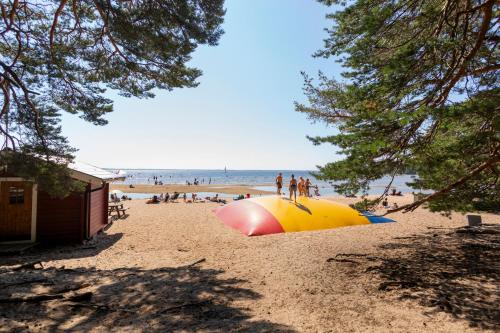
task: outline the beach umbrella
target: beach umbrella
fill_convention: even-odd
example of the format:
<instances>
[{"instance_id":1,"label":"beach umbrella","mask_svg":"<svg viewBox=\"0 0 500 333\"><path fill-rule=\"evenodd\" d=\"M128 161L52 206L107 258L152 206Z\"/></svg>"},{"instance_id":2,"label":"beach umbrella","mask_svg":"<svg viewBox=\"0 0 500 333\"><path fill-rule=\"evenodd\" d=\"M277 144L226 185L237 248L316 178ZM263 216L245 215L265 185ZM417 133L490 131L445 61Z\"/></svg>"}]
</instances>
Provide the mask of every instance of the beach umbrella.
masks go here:
<instances>
[{"instance_id":1,"label":"beach umbrella","mask_svg":"<svg viewBox=\"0 0 500 333\"><path fill-rule=\"evenodd\" d=\"M126 172L122 170L119 170L115 173L119 176L120 176L124 177L128 175L127 174Z\"/></svg>"},{"instance_id":2,"label":"beach umbrella","mask_svg":"<svg viewBox=\"0 0 500 333\"><path fill-rule=\"evenodd\" d=\"M360 212L347 205L328 200L313 198L299 197L296 202L274 195L241 200L219 207L215 211L216 216L225 224L240 231L245 235L252 236L288 232L328 229L346 226L363 225L378 223L394 222L394 220L364 212Z\"/></svg>"}]
</instances>

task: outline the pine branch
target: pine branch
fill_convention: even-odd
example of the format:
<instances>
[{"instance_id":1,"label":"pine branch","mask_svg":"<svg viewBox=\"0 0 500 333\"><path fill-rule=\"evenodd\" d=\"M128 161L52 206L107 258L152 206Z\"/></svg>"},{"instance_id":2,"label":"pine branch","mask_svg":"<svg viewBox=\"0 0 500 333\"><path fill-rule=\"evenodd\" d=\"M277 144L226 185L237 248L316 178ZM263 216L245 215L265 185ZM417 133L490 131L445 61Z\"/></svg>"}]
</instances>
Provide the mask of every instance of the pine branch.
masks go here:
<instances>
[{"instance_id":1,"label":"pine branch","mask_svg":"<svg viewBox=\"0 0 500 333\"><path fill-rule=\"evenodd\" d=\"M388 210L383 216L396 212L404 210L402 211L406 212L413 211L424 203L451 191L452 190L459 187L467 181L480 173L484 170L493 166L500 162L500 155L497 154L474 169L467 174L451 184L442 189L427 196L410 204L404 205L395 209Z\"/></svg>"}]
</instances>

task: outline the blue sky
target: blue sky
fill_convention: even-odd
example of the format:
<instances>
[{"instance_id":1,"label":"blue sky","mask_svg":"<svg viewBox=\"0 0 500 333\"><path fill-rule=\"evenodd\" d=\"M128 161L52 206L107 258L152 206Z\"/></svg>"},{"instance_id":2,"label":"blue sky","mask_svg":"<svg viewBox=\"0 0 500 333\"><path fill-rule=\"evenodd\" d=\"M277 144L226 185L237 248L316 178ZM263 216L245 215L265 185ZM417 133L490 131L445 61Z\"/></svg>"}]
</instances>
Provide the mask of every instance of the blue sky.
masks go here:
<instances>
[{"instance_id":1,"label":"blue sky","mask_svg":"<svg viewBox=\"0 0 500 333\"><path fill-rule=\"evenodd\" d=\"M320 123L312 124L305 116L294 111L293 101L305 101L302 89L303 80L299 71L315 74L320 70L339 78L340 66L332 60L317 59L310 56L321 46L326 34L323 29L329 25L324 15L332 10L312 0L227 0L225 6L227 11L223 28L225 32L216 47L201 47L193 54L192 65L201 69L203 73L198 87L156 92L156 98L150 99L122 98L111 92L107 94L115 101L113 113L107 116L109 124L103 127L96 127L72 115L63 116L63 130L72 145L78 149L77 159L103 167L122 168L168 168L227 169L310 169L338 158L333 146L313 146L305 135L327 135L335 130Z\"/></svg>"}]
</instances>

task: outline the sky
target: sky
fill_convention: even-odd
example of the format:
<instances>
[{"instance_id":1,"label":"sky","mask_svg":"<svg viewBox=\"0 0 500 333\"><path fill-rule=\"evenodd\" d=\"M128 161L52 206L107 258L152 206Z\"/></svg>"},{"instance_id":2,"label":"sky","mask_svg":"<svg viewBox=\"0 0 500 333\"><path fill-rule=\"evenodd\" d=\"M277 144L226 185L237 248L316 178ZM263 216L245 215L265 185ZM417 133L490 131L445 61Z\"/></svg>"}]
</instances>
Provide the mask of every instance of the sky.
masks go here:
<instances>
[{"instance_id":1,"label":"sky","mask_svg":"<svg viewBox=\"0 0 500 333\"><path fill-rule=\"evenodd\" d=\"M294 111L294 101L304 102L302 71L314 76L320 70L339 79L340 67L333 59L312 58L312 54L322 46L327 33L323 30L331 24L324 16L333 10L312 0L225 0L226 15L223 26L224 34L216 47L200 46L193 54L191 65L203 71L198 87L177 89L173 91L155 91L155 99L123 98L112 92L106 94L114 100L114 112L105 117L109 122L105 127L97 127L73 115L63 115L63 134L68 137L70 144L79 150L76 154L76 159L102 167L119 168L219 169L262 170L268 169L309 170L339 158L334 147L330 145L314 146L305 136L330 135L336 130L323 123L311 123L306 116Z\"/></svg>"}]
</instances>

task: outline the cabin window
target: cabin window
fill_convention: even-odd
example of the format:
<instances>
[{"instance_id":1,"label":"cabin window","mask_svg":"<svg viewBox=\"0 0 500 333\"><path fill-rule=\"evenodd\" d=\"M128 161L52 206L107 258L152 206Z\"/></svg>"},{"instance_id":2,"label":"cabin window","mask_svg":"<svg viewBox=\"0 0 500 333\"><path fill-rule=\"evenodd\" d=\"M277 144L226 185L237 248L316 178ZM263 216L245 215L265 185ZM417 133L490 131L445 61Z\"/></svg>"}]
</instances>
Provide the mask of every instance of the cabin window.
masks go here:
<instances>
[{"instance_id":1,"label":"cabin window","mask_svg":"<svg viewBox=\"0 0 500 333\"><path fill-rule=\"evenodd\" d=\"M9 203L12 204L24 204L24 190L23 188L13 187L9 187Z\"/></svg>"}]
</instances>

